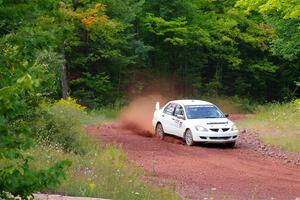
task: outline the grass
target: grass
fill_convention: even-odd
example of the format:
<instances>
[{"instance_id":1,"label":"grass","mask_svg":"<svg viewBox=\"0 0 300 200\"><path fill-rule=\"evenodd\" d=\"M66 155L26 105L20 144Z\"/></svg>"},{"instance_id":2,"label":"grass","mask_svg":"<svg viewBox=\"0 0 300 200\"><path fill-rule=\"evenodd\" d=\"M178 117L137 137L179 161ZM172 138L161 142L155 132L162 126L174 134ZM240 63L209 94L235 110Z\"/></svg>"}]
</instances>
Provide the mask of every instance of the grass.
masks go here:
<instances>
[{"instance_id":1,"label":"grass","mask_svg":"<svg viewBox=\"0 0 300 200\"><path fill-rule=\"evenodd\" d=\"M113 199L168 199L173 200L180 199L176 194L173 187L156 187L152 184L146 183L143 179L148 176L142 169L129 162L125 153L119 146L101 144L97 139L97 144L86 134L83 127L89 124L99 124L113 120L117 116L120 106L114 105L96 110L87 112L72 98L65 100L61 100L51 104L43 104L35 120L31 120L27 122L36 136L37 146L26 151L24 154L34 159L29 161L30 167L34 169L46 169L58 161L69 160L73 163L66 171L67 177L59 186L42 192L75 196L94 197ZM18 163L18 160L8 160L0 159L0 166L14 165Z\"/></svg>"},{"instance_id":2,"label":"grass","mask_svg":"<svg viewBox=\"0 0 300 200\"><path fill-rule=\"evenodd\" d=\"M67 159L72 161L72 165L67 172L68 178L61 183L59 187L50 191L51 193L75 196L98 197L113 199L180 199L171 188L158 188L145 183L141 178L144 174L143 170L135 166L127 160L127 158L123 150L114 146L109 146L102 148L95 147L94 150L83 156L70 153L66 153L59 148L54 146L46 146L40 145L35 149L33 149L27 153L36 159L30 164L35 168L42 168L51 164L59 160Z\"/></svg>"},{"instance_id":3,"label":"grass","mask_svg":"<svg viewBox=\"0 0 300 200\"><path fill-rule=\"evenodd\" d=\"M85 118L81 119L84 124L97 124L105 122L111 122L115 120L117 118L120 111L122 107L121 107L120 103L114 103L116 104L108 105L109 106L99 108L94 110L90 110Z\"/></svg>"},{"instance_id":4,"label":"grass","mask_svg":"<svg viewBox=\"0 0 300 200\"><path fill-rule=\"evenodd\" d=\"M239 126L257 132L263 141L268 144L272 144L280 147L283 149L294 152L300 152L300 106L294 103L290 103L284 104L275 103L267 105L263 106L259 106L256 110L254 115L248 119L244 121L239 122Z\"/></svg>"},{"instance_id":5,"label":"grass","mask_svg":"<svg viewBox=\"0 0 300 200\"><path fill-rule=\"evenodd\" d=\"M26 154L35 159L30 162L30 166L36 169L42 169L47 168L57 161L68 159L72 162L72 166L67 170L67 179L61 182L59 186L43 192L75 196L96 197L112 199L180 199L175 192L175 184L163 184L158 187L153 184L145 181L152 173L146 175L142 168L140 168L129 162L125 153L119 146L106 146L103 144L95 144L91 139L87 137L83 130L83 126L90 124L98 124L113 121L122 107L118 105L114 105L87 112L71 98L67 100L61 100L53 104L44 104L41 110L42 111L37 120L30 121L32 129L37 135L37 138L42 138L37 146L27 151ZM242 108L230 99L215 98L220 102L212 101L225 110L225 112L236 112L237 109ZM155 169L151 177L155 177ZM2 165L7 163L0 163Z\"/></svg>"},{"instance_id":6,"label":"grass","mask_svg":"<svg viewBox=\"0 0 300 200\"><path fill-rule=\"evenodd\" d=\"M57 188L53 188L49 191L43 191L52 193L75 196L96 197L111 199L180 199L172 188L163 188L155 187L141 180L145 175L143 169L136 166L129 162L125 153L119 146L107 146L103 144L96 144L87 136L83 130L83 126L90 124L98 124L110 121L115 119L120 108L119 106L112 106L99 109L95 111L84 112L76 102L72 99L67 101L61 101L53 105L45 105L48 113L44 119L35 121L36 130L47 138L52 140L41 140L36 148L31 149L25 153L35 159L29 163L33 168L38 169L46 168L58 161L67 159L71 161L72 165L67 171L67 179L63 181ZM77 153L76 149L85 149ZM50 127L50 130L45 128Z\"/></svg>"}]
</instances>

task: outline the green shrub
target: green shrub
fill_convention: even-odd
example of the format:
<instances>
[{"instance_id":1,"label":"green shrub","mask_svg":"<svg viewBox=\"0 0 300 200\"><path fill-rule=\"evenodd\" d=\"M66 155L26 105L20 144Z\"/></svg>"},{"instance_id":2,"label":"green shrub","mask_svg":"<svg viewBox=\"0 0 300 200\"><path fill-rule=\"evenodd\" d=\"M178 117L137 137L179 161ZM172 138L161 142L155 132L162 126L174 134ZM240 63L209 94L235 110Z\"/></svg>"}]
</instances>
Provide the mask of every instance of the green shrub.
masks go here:
<instances>
[{"instance_id":1,"label":"green shrub","mask_svg":"<svg viewBox=\"0 0 300 200\"><path fill-rule=\"evenodd\" d=\"M300 105L300 99L296 99L292 102L296 105Z\"/></svg>"},{"instance_id":2,"label":"green shrub","mask_svg":"<svg viewBox=\"0 0 300 200\"><path fill-rule=\"evenodd\" d=\"M0 197L3 199L15 199L10 197L11 195L15 196L19 196L23 199L27 199L27 197L31 196L33 192L37 192L45 189L46 188L53 188L57 187L61 180L67 178L65 173L67 167L71 166L71 162L67 160L62 161L53 163L49 169L48 165L43 169L37 170L33 168L28 165L28 160L26 160L24 164L20 165L19 166L17 161L16 163L4 166L0 171L0 186L1 192ZM5 162L3 159L1 163Z\"/></svg>"},{"instance_id":3,"label":"green shrub","mask_svg":"<svg viewBox=\"0 0 300 200\"><path fill-rule=\"evenodd\" d=\"M82 121L87 115L83 107L76 103L76 101L70 98L66 100L61 100L53 104L45 104L41 106L41 113L39 114L35 124L34 125L34 131L37 137L44 142L51 144L58 145L62 147L65 151L78 153L82 154L86 153L91 146L89 139L84 130L82 126Z\"/></svg>"},{"instance_id":4,"label":"green shrub","mask_svg":"<svg viewBox=\"0 0 300 200\"><path fill-rule=\"evenodd\" d=\"M112 102L115 100L115 93L112 84L108 75L104 73L100 73L98 74L92 75L89 73L84 73L83 76L77 79L70 81L71 95L78 99L81 104L85 105L90 108L94 109Z\"/></svg>"},{"instance_id":5,"label":"green shrub","mask_svg":"<svg viewBox=\"0 0 300 200\"><path fill-rule=\"evenodd\" d=\"M8 86L0 87L0 158L0 199L14 199L15 196L19 196L23 199L25 199L33 193L41 190L45 188L53 187L57 185L61 179L65 177L64 169L68 166L70 166L70 162L65 160L60 162L55 163L51 166L47 165L43 170L35 170L28 165L28 161L32 159L23 152L35 146L32 136L32 132L27 122L24 118L34 109L29 106L29 94L34 92L34 88L38 85L38 81L32 78L29 74L25 74L13 84Z\"/></svg>"}]
</instances>

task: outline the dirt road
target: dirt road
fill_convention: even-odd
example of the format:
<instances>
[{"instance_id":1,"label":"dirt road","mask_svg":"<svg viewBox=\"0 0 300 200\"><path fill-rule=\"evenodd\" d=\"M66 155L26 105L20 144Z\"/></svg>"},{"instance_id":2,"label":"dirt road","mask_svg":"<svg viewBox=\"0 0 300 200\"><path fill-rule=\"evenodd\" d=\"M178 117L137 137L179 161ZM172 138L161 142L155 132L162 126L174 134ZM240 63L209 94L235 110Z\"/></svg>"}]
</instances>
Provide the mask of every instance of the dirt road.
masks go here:
<instances>
[{"instance_id":1,"label":"dirt road","mask_svg":"<svg viewBox=\"0 0 300 200\"><path fill-rule=\"evenodd\" d=\"M247 144L239 141L235 149L227 149L217 145L211 145L190 147L181 144L180 140L168 136L164 142L154 137L146 137L141 134L139 135L129 130L123 129L117 125L95 125L87 128L88 132L93 135L99 136L108 143L116 143L122 146L127 153L130 160L161 179L176 180L176 191L180 196L192 199L271 199L295 200L300 195L300 166L289 164L284 164L283 162L256 152L250 149Z\"/></svg>"}]
</instances>

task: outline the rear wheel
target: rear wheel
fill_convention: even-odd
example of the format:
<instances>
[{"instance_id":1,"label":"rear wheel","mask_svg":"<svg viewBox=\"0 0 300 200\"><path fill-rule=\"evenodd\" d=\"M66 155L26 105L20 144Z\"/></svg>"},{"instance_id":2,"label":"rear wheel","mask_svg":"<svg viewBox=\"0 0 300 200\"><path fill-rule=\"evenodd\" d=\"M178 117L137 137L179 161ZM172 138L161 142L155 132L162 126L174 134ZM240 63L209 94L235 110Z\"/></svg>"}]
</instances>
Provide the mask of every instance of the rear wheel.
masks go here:
<instances>
[{"instance_id":1,"label":"rear wheel","mask_svg":"<svg viewBox=\"0 0 300 200\"><path fill-rule=\"evenodd\" d=\"M193 138L191 130L188 129L185 134L185 138L184 138L187 145L189 146L193 146L194 144Z\"/></svg>"},{"instance_id":2,"label":"rear wheel","mask_svg":"<svg viewBox=\"0 0 300 200\"><path fill-rule=\"evenodd\" d=\"M155 132L158 137L158 138L162 140L163 139L165 135L162 124L158 123L156 127Z\"/></svg>"}]
</instances>

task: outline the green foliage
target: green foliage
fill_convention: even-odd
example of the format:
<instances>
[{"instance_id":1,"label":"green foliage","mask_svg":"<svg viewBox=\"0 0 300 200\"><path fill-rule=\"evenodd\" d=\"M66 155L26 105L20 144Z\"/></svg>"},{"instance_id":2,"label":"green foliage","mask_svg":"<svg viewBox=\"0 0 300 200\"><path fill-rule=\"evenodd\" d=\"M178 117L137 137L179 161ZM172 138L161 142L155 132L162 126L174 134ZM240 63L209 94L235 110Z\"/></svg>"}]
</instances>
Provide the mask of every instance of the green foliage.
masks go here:
<instances>
[{"instance_id":1,"label":"green foliage","mask_svg":"<svg viewBox=\"0 0 300 200\"><path fill-rule=\"evenodd\" d=\"M300 6L299 2L295 1L283 1L265 0L261 0L257 1L253 0L239 0L236 5L238 6L247 8L247 11L256 10L257 10L263 13L267 13L278 12L282 14L284 19L300 19Z\"/></svg>"},{"instance_id":2,"label":"green foliage","mask_svg":"<svg viewBox=\"0 0 300 200\"><path fill-rule=\"evenodd\" d=\"M83 77L73 80L70 82L70 86L72 90L73 90L72 95L78 99L79 99L82 104L87 106L91 108L96 108L106 104L111 103L114 101L114 91L109 76L104 73L100 73L95 75L91 75L90 73L85 73Z\"/></svg>"},{"instance_id":3,"label":"green foliage","mask_svg":"<svg viewBox=\"0 0 300 200\"><path fill-rule=\"evenodd\" d=\"M15 84L3 87L0 88L0 133L1 131L0 140L1 140L0 147L0 161L9 160L8 164L0 167L0 197L4 199L10 199L11 195L26 198L32 194L32 193L48 187L53 187L57 185L59 181L65 177L64 169L68 166L70 166L70 161L65 161L59 162L47 169L37 171L29 167L28 163L29 157L24 155L23 151L31 148L34 144L29 126L25 123L20 123L23 119L28 108L28 103L26 97L30 91L33 92L33 89L39 85L37 80L35 80L28 74L26 74L18 79ZM13 162L14 160L16 164L9 164Z\"/></svg>"},{"instance_id":4,"label":"green foliage","mask_svg":"<svg viewBox=\"0 0 300 200\"><path fill-rule=\"evenodd\" d=\"M45 50L41 51L37 51L32 57L26 58L23 57L22 52L23 51L22 47L10 44L10 42L4 39L0 40L0 63L1 67L0 76L1 80L0 86L3 87L13 84L22 76L25 74L29 74L22 78L27 81L26 83L28 87L31 83L35 88L35 93L31 93L27 97L33 98L52 97L57 95L58 81L58 73L59 59L56 53L52 51Z\"/></svg>"},{"instance_id":5,"label":"green foliage","mask_svg":"<svg viewBox=\"0 0 300 200\"><path fill-rule=\"evenodd\" d=\"M292 102L295 103L293 104L300 105L300 99L297 99Z\"/></svg>"},{"instance_id":6,"label":"green foliage","mask_svg":"<svg viewBox=\"0 0 300 200\"><path fill-rule=\"evenodd\" d=\"M294 82L298 81L299 73L299 5L296 1L246 0L215 1L207 0L184 1L180 0L160 1L129 0L73 1L48 0L44 1L39 0L35 2L27 1L12 2L3 0L0 7L1 47L1 64L8 66L15 66L17 62L23 68L13 71L21 74L39 58L43 58L44 68L44 75L41 94L53 98L58 98L59 65L62 41L65 45L65 55L71 89L69 92L87 106L93 108L109 104L116 98L127 94L126 89L130 88L137 81L131 76L140 76L142 72L158 76L159 80L167 79L174 80L180 85L178 93L193 95L208 93L222 95L236 95L258 101L283 100L289 100L299 95L299 90L295 90ZM148 90L151 84L147 83L143 90ZM0 75L4 77L10 74L4 71ZM98 87L91 89L90 85ZM110 78L104 81L105 76Z\"/></svg>"},{"instance_id":7,"label":"green foliage","mask_svg":"<svg viewBox=\"0 0 300 200\"><path fill-rule=\"evenodd\" d=\"M209 33L199 27L191 27L187 26L187 20L183 17L179 17L173 20L168 21L160 17L155 17L148 14L143 21L143 25L147 31L156 35L157 36L162 37L163 42L168 43L175 46L182 46L199 44L204 45L210 42Z\"/></svg>"},{"instance_id":8,"label":"green foliage","mask_svg":"<svg viewBox=\"0 0 300 200\"><path fill-rule=\"evenodd\" d=\"M27 74L19 79L14 85L3 87L0 90L0 101L1 105L0 110L0 125L1 135L0 158L18 158L22 157L20 150L23 149L29 148L32 143L32 140L27 140L26 136L30 133L28 127L22 127L24 126L11 128L8 126L19 119L23 115L26 110L26 102L21 98L27 90L32 88L32 81L31 76Z\"/></svg>"},{"instance_id":9,"label":"green foliage","mask_svg":"<svg viewBox=\"0 0 300 200\"><path fill-rule=\"evenodd\" d=\"M249 0L230 0L226 1L196 0L191 1L175 0L164 1L124 0L71 1L51 0L22 1L0 0L0 159L18 160L18 165L1 167L0 176L1 180L8 180L1 185L0 192L4 195L8 192L25 196L32 192L54 184L62 177L62 169L69 165L66 162L44 171L35 171L30 168L28 158L22 153L34 144L33 133L49 144L61 146L65 151L83 154L88 152L88 140L81 127L82 121L91 122L82 107L70 99L38 107L43 101L48 102L60 98L61 65L66 64L68 82L70 86L70 94L78 99L80 103L90 108L103 108L93 112L104 114L113 118L120 107L113 105L117 100L130 95L129 89L135 94L153 90L154 86L166 91L165 80L170 80L173 90L169 92L187 96L198 96L205 93L216 98L223 96L236 96L232 99L240 106L230 106L230 103L224 104L236 112L253 110L252 100L262 102L276 100L287 101L299 98L300 56L299 1ZM120 198L121 193L109 196ZM37 184L38 176L43 181ZM14 183L14 187L9 184Z\"/></svg>"},{"instance_id":10,"label":"green foliage","mask_svg":"<svg viewBox=\"0 0 300 200\"><path fill-rule=\"evenodd\" d=\"M273 36L272 29L265 25L262 17L258 15L253 17L248 17L245 13L238 9L234 8L235 1L218 2L216 1L181 1L174 0L166 2L145 2L144 9L146 14L140 17L141 36L146 43L155 48L151 52L151 60L149 64L153 69L158 68L159 72L173 80L175 72L178 84L180 88L184 88L184 91L176 91L185 94L191 89L186 89L191 87L194 95L203 93L227 95L237 95L257 100L262 100L262 98L272 98L274 96L267 94L266 86L270 84L278 81L272 77L280 71L278 64L273 61L268 52L268 37Z\"/></svg>"},{"instance_id":11,"label":"green foliage","mask_svg":"<svg viewBox=\"0 0 300 200\"><path fill-rule=\"evenodd\" d=\"M5 0L0 3L0 79L0 130L1 134L0 151L1 164L6 163L0 167L0 188L1 198L11 198L18 195L25 199L33 193L43 189L56 186L65 176L64 169L71 165L69 161L61 161L48 166L41 170L36 170L30 167L28 163L31 158L24 154L24 151L34 147L35 142L31 128L35 113L35 107L43 99L47 97L56 97L59 77L58 75L59 57L56 51L56 45L59 40L59 36L53 13L49 11L58 6L49 1L34 1L7 1Z\"/></svg>"},{"instance_id":12,"label":"green foliage","mask_svg":"<svg viewBox=\"0 0 300 200\"><path fill-rule=\"evenodd\" d=\"M276 30L277 34L276 36L272 37L271 46L271 50L274 55L281 56L285 59L289 60L290 61L296 60L299 58L300 52L300 44L299 40L300 36L300 30L296 27L300 25L294 20L285 20L281 18L279 17L281 16L271 16L270 18L269 16L267 22Z\"/></svg>"},{"instance_id":13,"label":"green foliage","mask_svg":"<svg viewBox=\"0 0 300 200\"><path fill-rule=\"evenodd\" d=\"M281 83L276 83L278 94L286 100L290 100L299 95L299 91L293 82L297 81L300 75L299 61L300 53L300 28L300 10L299 12L300 4L298 1L284 1L262 0L258 1L248 0L238 0L235 7L242 8L248 15L257 16L259 14L264 19L264 23L272 29L272 34L269 35L270 51L273 55L277 56L280 60L275 61L279 67L277 71ZM288 80L285 82L282 80Z\"/></svg>"},{"instance_id":14,"label":"green foliage","mask_svg":"<svg viewBox=\"0 0 300 200\"><path fill-rule=\"evenodd\" d=\"M41 108L41 113L37 117L33 130L37 137L44 143L51 145L57 145L61 147L68 152L72 152L82 154L86 153L89 149L91 147L89 139L84 130L82 126L82 120L87 117L83 107L76 103L76 101L70 98L67 100L61 100L53 104L44 104Z\"/></svg>"},{"instance_id":15,"label":"green foliage","mask_svg":"<svg viewBox=\"0 0 300 200\"><path fill-rule=\"evenodd\" d=\"M34 170L28 166L28 160L26 159L24 164L17 166L7 166L0 170L0 180L1 198L5 199L9 199L13 198L9 195L19 196L23 199L26 199L31 196L33 192L41 191L46 188L55 188L61 180L66 178L65 169L71 165L71 162L66 160L60 162L56 162L53 166L47 169L41 170Z\"/></svg>"}]
</instances>

